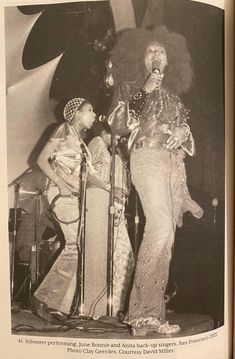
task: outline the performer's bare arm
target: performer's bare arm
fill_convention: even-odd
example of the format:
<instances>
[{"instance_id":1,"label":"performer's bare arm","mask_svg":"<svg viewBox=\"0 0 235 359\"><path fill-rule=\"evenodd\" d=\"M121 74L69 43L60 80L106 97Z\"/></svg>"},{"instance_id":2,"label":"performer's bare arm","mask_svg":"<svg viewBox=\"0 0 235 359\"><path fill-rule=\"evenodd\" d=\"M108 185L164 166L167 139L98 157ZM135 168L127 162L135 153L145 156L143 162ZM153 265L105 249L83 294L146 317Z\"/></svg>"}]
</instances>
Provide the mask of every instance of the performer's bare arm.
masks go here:
<instances>
[{"instance_id":1,"label":"performer's bare arm","mask_svg":"<svg viewBox=\"0 0 235 359\"><path fill-rule=\"evenodd\" d=\"M51 143L49 140L41 152L38 158L37 163L42 171L46 174L46 176L54 182L55 182L59 189L61 195L63 196L67 196L71 195L71 191L65 183L56 173L53 169L49 161L50 158L53 153L58 146L60 139L58 138L59 139L54 139Z\"/></svg>"}]
</instances>

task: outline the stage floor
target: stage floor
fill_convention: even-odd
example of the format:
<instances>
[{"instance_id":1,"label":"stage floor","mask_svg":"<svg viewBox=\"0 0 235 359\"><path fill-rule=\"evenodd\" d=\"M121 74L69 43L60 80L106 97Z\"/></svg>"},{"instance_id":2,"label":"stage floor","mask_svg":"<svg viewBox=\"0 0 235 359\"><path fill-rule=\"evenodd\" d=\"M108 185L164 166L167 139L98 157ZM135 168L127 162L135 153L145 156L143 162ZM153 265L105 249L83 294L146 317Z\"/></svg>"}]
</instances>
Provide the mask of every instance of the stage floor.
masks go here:
<instances>
[{"instance_id":1,"label":"stage floor","mask_svg":"<svg viewBox=\"0 0 235 359\"><path fill-rule=\"evenodd\" d=\"M59 337L101 339L139 339L144 338L148 339L157 338L181 337L194 335L209 331L214 329L214 324L212 318L206 315L186 313L167 313L167 319L170 323L179 324L181 328L181 332L173 335L166 335L149 332L145 337L132 337L127 326L121 323L115 318L105 317L98 320L94 320L86 318L74 317L67 322L60 325L54 325L46 323L40 318L29 310L21 310L16 313L12 313L12 334L34 336Z\"/></svg>"}]
</instances>

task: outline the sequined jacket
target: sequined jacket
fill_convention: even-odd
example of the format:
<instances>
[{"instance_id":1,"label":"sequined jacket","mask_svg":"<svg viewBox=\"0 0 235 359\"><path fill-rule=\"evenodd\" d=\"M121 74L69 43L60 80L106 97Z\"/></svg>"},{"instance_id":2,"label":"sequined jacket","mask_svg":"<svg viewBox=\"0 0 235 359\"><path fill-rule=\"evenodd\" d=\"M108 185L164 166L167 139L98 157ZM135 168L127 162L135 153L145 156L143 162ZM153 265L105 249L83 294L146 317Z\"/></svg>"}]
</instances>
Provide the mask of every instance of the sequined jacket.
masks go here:
<instances>
[{"instance_id":1,"label":"sequined jacket","mask_svg":"<svg viewBox=\"0 0 235 359\"><path fill-rule=\"evenodd\" d=\"M163 87L155 90L151 93L147 93L143 88L143 81L125 82L119 87L114 96L113 101L108 119L109 124L113 127L114 130L122 135L126 135L130 134L128 145L130 150L137 141L145 139L152 140L157 140L161 142L164 147L168 137L176 126L185 126L187 134L181 146L181 148L191 156L195 154L195 146L193 137L187 122L189 118L189 111L182 103L179 97L173 94L168 90Z\"/></svg>"}]
</instances>

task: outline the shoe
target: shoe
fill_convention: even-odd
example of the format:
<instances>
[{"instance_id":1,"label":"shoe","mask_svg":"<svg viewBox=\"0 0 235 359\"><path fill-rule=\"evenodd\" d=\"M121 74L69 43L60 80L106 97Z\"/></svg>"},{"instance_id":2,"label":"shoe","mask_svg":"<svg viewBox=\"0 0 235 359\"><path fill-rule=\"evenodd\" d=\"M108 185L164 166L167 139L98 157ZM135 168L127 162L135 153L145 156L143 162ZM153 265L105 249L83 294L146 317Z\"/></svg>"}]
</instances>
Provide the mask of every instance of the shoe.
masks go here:
<instances>
[{"instance_id":1,"label":"shoe","mask_svg":"<svg viewBox=\"0 0 235 359\"><path fill-rule=\"evenodd\" d=\"M176 334L180 332L181 330L180 326L176 324L169 324L169 322L167 321L164 323L159 325L154 331L155 332L159 334Z\"/></svg>"},{"instance_id":2,"label":"shoe","mask_svg":"<svg viewBox=\"0 0 235 359\"><path fill-rule=\"evenodd\" d=\"M150 332L152 332L158 328L161 324L160 320L158 318L152 317L149 317L145 318L141 318L129 321L128 320L124 320L123 323L128 325L130 327L131 335L134 336L145 336Z\"/></svg>"},{"instance_id":3,"label":"shoe","mask_svg":"<svg viewBox=\"0 0 235 359\"><path fill-rule=\"evenodd\" d=\"M51 323L55 321L52 315L49 310L47 305L43 302L42 302L35 297L32 297L31 303L33 307L33 311L42 319L46 322L49 323Z\"/></svg>"},{"instance_id":4,"label":"shoe","mask_svg":"<svg viewBox=\"0 0 235 359\"><path fill-rule=\"evenodd\" d=\"M131 335L134 336L146 336L149 332L161 334L176 334L180 332L181 330L180 326L175 324L170 325L168 321L164 323L156 325L157 326L151 325L143 325L139 327L137 327L131 326Z\"/></svg>"},{"instance_id":5,"label":"shoe","mask_svg":"<svg viewBox=\"0 0 235 359\"><path fill-rule=\"evenodd\" d=\"M63 322L67 320L69 316L66 314L59 311L53 309L49 309L49 311L53 318L58 321Z\"/></svg>"}]
</instances>

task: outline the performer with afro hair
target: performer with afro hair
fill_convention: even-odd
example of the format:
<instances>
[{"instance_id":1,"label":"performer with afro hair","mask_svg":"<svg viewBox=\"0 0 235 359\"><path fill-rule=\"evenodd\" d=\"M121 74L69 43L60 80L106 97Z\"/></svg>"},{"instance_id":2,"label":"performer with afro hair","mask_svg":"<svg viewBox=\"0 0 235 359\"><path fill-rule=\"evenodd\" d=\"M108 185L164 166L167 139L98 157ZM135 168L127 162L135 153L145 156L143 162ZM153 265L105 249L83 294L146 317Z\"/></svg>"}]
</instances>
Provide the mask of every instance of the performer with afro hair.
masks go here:
<instances>
[{"instance_id":1,"label":"performer with afro hair","mask_svg":"<svg viewBox=\"0 0 235 359\"><path fill-rule=\"evenodd\" d=\"M160 333L174 334L180 331L180 327L174 323L169 323L166 319L164 296L168 278L176 227L181 226L183 213L189 210L196 218L200 218L203 214L201 207L191 199L187 186L184 159L186 154L193 156L195 152L194 140L188 123L189 119L189 112L183 104L178 96L188 91L192 83L193 75L191 59L184 36L171 32L163 25L152 30L142 29L131 29L123 31L119 36L108 63L108 76L112 78L115 92L109 114L108 121L115 133L129 136L128 145L130 156L131 179L139 195L146 219L144 234L139 251L135 274L129 305L129 310L124 321L130 326L133 335L145 335L148 330Z\"/></svg>"}]
</instances>

